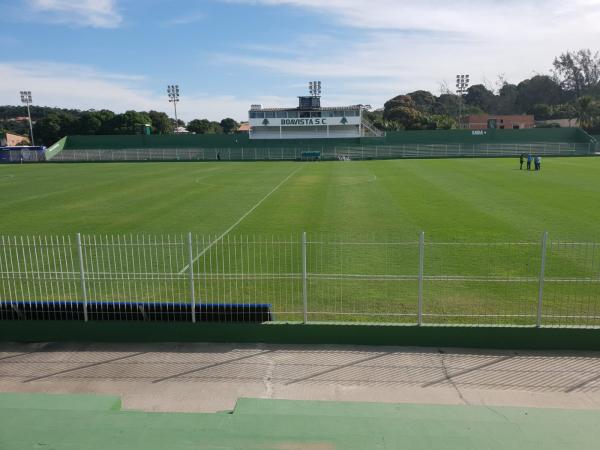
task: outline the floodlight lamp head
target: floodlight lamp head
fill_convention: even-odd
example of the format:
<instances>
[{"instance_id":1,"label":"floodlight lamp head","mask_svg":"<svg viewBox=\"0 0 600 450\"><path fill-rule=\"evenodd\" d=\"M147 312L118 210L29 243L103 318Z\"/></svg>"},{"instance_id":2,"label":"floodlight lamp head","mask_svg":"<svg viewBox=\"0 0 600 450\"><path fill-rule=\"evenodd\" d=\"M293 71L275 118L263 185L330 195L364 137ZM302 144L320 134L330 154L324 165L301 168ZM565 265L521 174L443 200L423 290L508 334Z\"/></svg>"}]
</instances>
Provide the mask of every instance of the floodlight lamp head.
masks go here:
<instances>
[{"instance_id":1,"label":"floodlight lamp head","mask_svg":"<svg viewBox=\"0 0 600 450\"><path fill-rule=\"evenodd\" d=\"M22 103L30 103L32 102L32 98L31 91L20 91L20 94Z\"/></svg>"},{"instance_id":2,"label":"floodlight lamp head","mask_svg":"<svg viewBox=\"0 0 600 450\"><path fill-rule=\"evenodd\" d=\"M315 97L319 97L321 94L321 81L310 81L309 84L309 92L311 96Z\"/></svg>"}]
</instances>

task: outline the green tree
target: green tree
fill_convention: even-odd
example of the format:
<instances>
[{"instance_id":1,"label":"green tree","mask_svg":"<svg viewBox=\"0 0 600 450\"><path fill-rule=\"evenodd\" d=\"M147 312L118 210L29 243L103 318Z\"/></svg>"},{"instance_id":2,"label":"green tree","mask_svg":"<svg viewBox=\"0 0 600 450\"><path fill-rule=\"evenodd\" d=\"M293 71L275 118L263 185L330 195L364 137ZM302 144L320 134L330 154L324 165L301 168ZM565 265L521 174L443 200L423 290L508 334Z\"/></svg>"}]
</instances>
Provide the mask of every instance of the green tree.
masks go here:
<instances>
[{"instance_id":1,"label":"green tree","mask_svg":"<svg viewBox=\"0 0 600 450\"><path fill-rule=\"evenodd\" d=\"M455 119L447 115L432 115L429 119L430 123L433 124L432 129L439 129L446 130L458 128L458 124Z\"/></svg>"},{"instance_id":2,"label":"green tree","mask_svg":"<svg viewBox=\"0 0 600 450\"><path fill-rule=\"evenodd\" d=\"M62 125L63 121L60 115L55 113L51 113L36 122L34 126L34 136L36 139L36 144L42 144L47 146L51 145L63 137Z\"/></svg>"},{"instance_id":3,"label":"green tree","mask_svg":"<svg viewBox=\"0 0 600 450\"><path fill-rule=\"evenodd\" d=\"M130 110L122 114L115 115L112 121L111 121L114 134L136 134L141 132L141 126L145 124L151 124L151 119L147 113Z\"/></svg>"},{"instance_id":4,"label":"green tree","mask_svg":"<svg viewBox=\"0 0 600 450\"><path fill-rule=\"evenodd\" d=\"M523 113L529 110L536 104L546 104L552 106L560 103L563 99L563 91L560 85L550 77L545 75L538 75L523 81L517 87L518 93L516 103L519 113Z\"/></svg>"},{"instance_id":5,"label":"green tree","mask_svg":"<svg viewBox=\"0 0 600 450\"><path fill-rule=\"evenodd\" d=\"M223 130L224 133L229 134L236 131L238 129L239 125L234 119L230 118L226 118L222 120L221 119L220 125Z\"/></svg>"},{"instance_id":6,"label":"green tree","mask_svg":"<svg viewBox=\"0 0 600 450\"><path fill-rule=\"evenodd\" d=\"M459 106L460 100L459 96L449 93L445 93L436 98L436 102L433 108L433 113L439 115L445 115L453 117L457 117L459 112Z\"/></svg>"},{"instance_id":7,"label":"green tree","mask_svg":"<svg viewBox=\"0 0 600 450\"><path fill-rule=\"evenodd\" d=\"M546 104L535 104L532 108L528 110L528 114L533 114L536 120L547 120L552 118L553 114L553 108Z\"/></svg>"},{"instance_id":8,"label":"green tree","mask_svg":"<svg viewBox=\"0 0 600 450\"><path fill-rule=\"evenodd\" d=\"M220 123L214 121L210 121L206 119L194 119L187 124L187 130L194 133L201 134L217 134L224 133Z\"/></svg>"},{"instance_id":9,"label":"green tree","mask_svg":"<svg viewBox=\"0 0 600 450\"><path fill-rule=\"evenodd\" d=\"M379 110L375 111L365 111L363 114L366 119L370 122L377 128L384 131L398 131L404 129L400 123L390 120L384 119L383 114L383 110Z\"/></svg>"},{"instance_id":10,"label":"green tree","mask_svg":"<svg viewBox=\"0 0 600 450\"><path fill-rule=\"evenodd\" d=\"M407 94L413 101L416 109L424 113L429 114L433 113L436 102L436 97L428 91L423 90L419 90L414 92Z\"/></svg>"},{"instance_id":11,"label":"green tree","mask_svg":"<svg viewBox=\"0 0 600 450\"><path fill-rule=\"evenodd\" d=\"M112 122L115 116L114 112L109 110L103 109L95 112L96 117L101 121L102 125L100 129L99 134L112 134Z\"/></svg>"},{"instance_id":12,"label":"green tree","mask_svg":"<svg viewBox=\"0 0 600 450\"><path fill-rule=\"evenodd\" d=\"M465 103L470 106L478 108L488 113L494 111L496 107L495 96L493 92L489 90L481 84L470 86L465 97Z\"/></svg>"},{"instance_id":13,"label":"green tree","mask_svg":"<svg viewBox=\"0 0 600 450\"><path fill-rule=\"evenodd\" d=\"M385 120L392 121L399 123L403 129L412 130L426 129L429 125L428 115L418 110L414 101L409 95L401 95L393 98L384 104L384 108L383 117Z\"/></svg>"},{"instance_id":14,"label":"green tree","mask_svg":"<svg viewBox=\"0 0 600 450\"><path fill-rule=\"evenodd\" d=\"M518 113L517 102L518 93L518 89L516 85L508 83L504 83L500 89L498 94L496 97L496 107L493 113L498 114L514 114Z\"/></svg>"},{"instance_id":15,"label":"green tree","mask_svg":"<svg viewBox=\"0 0 600 450\"><path fill-rule=\"evenodd\" d=\"M574 104L570 103L565 103L567 104L562 104L556 105L552 107L552 119L572 119L577 118L578 114L577 115L577 110Z\"/></svg>"},{"instance_id":16,"label":"green tree","mask_svg":"<svg viewBox=\"0 0 600 450\"><path fill-rule=\"evenodd\" d=\"M100 134L103 124L102 116L94 111L87 111L82 114L77 121L75 126L77 134L88 135L93 135Z\"/></svg>"},{"instance_id":17,"label":"green tree","mask_svg":"<svg viewBox=\"0 0 600 450\"><path fill-rule=\"evenodd\" d=\"M385 102L383 112L383 117L387 119L391 111L397 108L401 107L405 107L409 108L416 109L416 105L414 101L410 96L406 95L399 95Z\"/></svg>"},{"instance_id":18,"label":"green tree","mask_svg":"<svg viewBox=\"0 0 600 450\"><path fill-rule=\"evenodd\" d=\"M148 112L148 113L152 126L152 132L155 134L169 134L173 132L174 128L173 123L166 113L152 110Z\"/></svg>"},{"instance_id":19,"label":"green tree","mask_svg":"<svg viewBox=\"0 0 600 450\"><path fill-rule=\"evenodd\" d=\"M600 52L592 53L591 49L582 49L575 52L568 51L562 54L554 60L553 64L555 77L557 78L565 90L573 92L576 99L592 90L600 87Z\"/></svg>"},{"instance_id":20,"label":"green tree","mask_svg":"<svg viewBox=\"0 0 600 450\"><path fill-rule=\"evenodd\" d=\"M589 96L585 96L578 99L575 105L577 111L577 115L581 127L587 130L595 129L596 126L600 125L600 104L591 97Z\"/></svg>"}]
</instances>

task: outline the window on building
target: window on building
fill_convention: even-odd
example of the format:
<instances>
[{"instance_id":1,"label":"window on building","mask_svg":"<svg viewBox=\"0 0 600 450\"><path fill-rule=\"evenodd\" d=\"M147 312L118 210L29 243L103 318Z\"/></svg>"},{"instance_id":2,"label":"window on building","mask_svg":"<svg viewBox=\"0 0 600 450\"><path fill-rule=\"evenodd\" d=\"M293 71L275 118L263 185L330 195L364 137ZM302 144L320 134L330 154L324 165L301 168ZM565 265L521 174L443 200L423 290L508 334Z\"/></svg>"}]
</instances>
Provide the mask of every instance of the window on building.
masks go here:
<instances>
[{"instance_id":1,"label":"window on building","mask_svg":"<svg viewBox=\"0 0 600 450\"><path fill-rule=\"evenodd\" d=\"M285 111L277 111L276 113L276 117L279 118L287 118L287 112Z\"/></svg>"},{"instance_id":2,"label":"window on building","mask_svg":"<svg viewBox=\"0 0 600 450\"><path fill-rule=\"evenodd\" d=\"M268 118L276 118L276 112L272 111L268 111L266 112L265 113L265 117Z\"/></svg>"},{"instance_id":3,"label":"window on building","mask_svg":"<svg viewBox=\"0 0 600 450\"><path fill-rule=\"evenodd\" d=\"M298 111L287 111L287 117L290 118L298 118Z\"/></svg>"}]
</instances>

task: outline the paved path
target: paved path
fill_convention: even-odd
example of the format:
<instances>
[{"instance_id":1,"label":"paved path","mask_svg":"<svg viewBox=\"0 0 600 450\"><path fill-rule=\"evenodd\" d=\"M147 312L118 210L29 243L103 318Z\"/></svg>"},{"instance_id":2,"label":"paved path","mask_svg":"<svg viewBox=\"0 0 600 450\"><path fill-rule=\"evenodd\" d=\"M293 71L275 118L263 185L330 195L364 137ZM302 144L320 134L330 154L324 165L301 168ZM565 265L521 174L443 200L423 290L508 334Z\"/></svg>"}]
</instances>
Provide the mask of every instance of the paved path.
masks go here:
<instances>
[{"instance_id":1,"label":"paved path","mask_svg":"<svg viewBox=\"0 0 600 450\"><path fill-rule=\"evenodd\" d=\"M457 404L584 409L600 409L600 353L483 351L475 350L390 347L303 346L211 344L0 344L0 392L90 393L122 395L124 409L183 412L213 412L233 409L239 397L307 400L359 401L405 403Z\"/></svg>"}]
</instances>

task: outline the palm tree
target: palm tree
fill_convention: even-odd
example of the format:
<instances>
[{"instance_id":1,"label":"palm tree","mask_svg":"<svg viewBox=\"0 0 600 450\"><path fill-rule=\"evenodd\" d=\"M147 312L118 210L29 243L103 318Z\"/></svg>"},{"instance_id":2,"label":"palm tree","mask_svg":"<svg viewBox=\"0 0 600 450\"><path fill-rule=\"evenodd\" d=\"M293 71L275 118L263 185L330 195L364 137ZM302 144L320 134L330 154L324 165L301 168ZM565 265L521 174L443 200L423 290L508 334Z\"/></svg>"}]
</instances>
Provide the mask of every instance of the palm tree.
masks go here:
<instances>
[{"instance_id":1,"label":"palm tree","mask_svg":"<svg viewBox=\"0 0 600 450\"><path fill-rule=\"evenodd\" d=\"M594 118L597 107L593 98L589 96L585 96L579 98L576 103L576 108L580 126L585 129L587 128L591 128L596 118Z\"/></svg>"}]
</instances>

